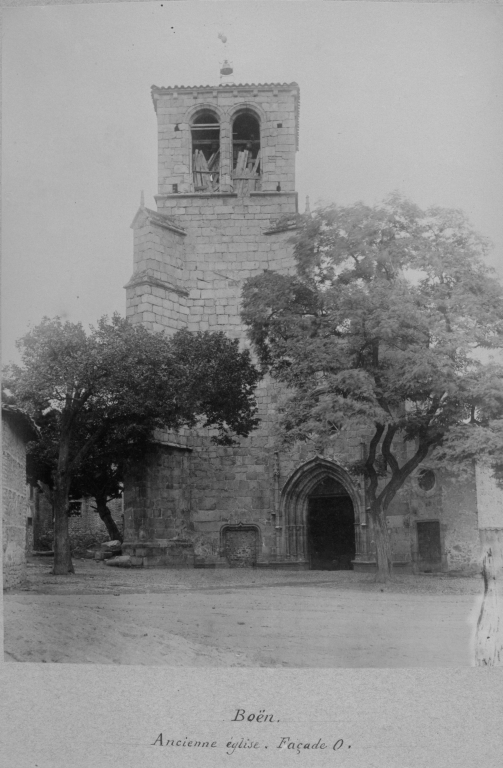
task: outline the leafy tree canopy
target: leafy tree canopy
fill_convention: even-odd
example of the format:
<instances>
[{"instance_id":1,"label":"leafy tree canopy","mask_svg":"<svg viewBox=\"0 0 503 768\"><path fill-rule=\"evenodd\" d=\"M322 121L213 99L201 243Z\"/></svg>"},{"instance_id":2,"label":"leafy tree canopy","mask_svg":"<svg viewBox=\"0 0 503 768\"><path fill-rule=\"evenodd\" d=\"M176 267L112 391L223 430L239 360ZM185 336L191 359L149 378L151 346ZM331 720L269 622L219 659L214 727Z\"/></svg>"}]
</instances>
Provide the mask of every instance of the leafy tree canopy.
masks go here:
<instances>
[{"instance_id":1,"label":"leafy tree canopy","mask_svg":"<svg viewBox=\"0 0 503 768\"><path fill-rule=\"evenodd\" d=\"M148 331L142 326L133 326L117 314L110 319L104 318L87 334L81 324L46 318L18 342L23 365L13 365L7 370L6 384L18 403L38 422L43 438L32 449L31 471L53 481L56 525L55 548L55 568L64 573L71 569L67 531L62 533L58 542L58 520L64 526L69 493L114 496L127 464L141 456L155 429L205 426L215 429L214 442L231 445L236 436L246 436L257 424L254 390L259 377L247 351L239 351L238 342L227 338L221 333L179 331L172 337Z\"/></svg>"},{"instance_id":2,"label":"leafy tree canopy","mask_svg":"<svg viewBox=\"0 0 503 768\"><path fill-rule=\"evenodd\" d=\"M310 440L322 451L346 426L359 424L367 438L367 456L359 468L367 477L367 490L376 527L384 525L383 513L407 477L436 447L438 456L471 460L482 443L501 446L503 410L502 366L486 359L503 345L503 291L493 272L485 264L489 243L473 231L462 212L437 208L424 210L396 194L378 206L370 207L360 203L347 207L332 205L317 210L312 216L298 216L298 231L293 238L296 272L287 276L269 271L248 280L243 291L243 318L263 367L292 390L283 412L282 425L285 441ZM403 452L404 440L411 448Z\"/></svg>"},{"instance_id":3,"label":"leafy tree canopy","mask_svg":"<svg viewBox=\"0 0 503 768\"><path fill-rule=\"evenodd\" d=\"M40 418L50 413L57 423L63 418L72 422L77 412L87 419L91 436L104 432L110 424L130 423L132 415L136 424L147 424L149 428L177 429L182 425L193 426L202 420L203 425L216 428L215 442L226 444L233 441L232 434L245 435L256 426L254 392L258 377L247 351L239 352L237 341L229 339L222 333L180 331L172 337L148 331L142 326L133 326L116 313L110 321L104 317L88 335L81 324L46 318L17 343L22 355L22 366L13 365L7 368L5 380L7 387L14 392L16 401L35 417Z\"/></svg>"}]
</instances>

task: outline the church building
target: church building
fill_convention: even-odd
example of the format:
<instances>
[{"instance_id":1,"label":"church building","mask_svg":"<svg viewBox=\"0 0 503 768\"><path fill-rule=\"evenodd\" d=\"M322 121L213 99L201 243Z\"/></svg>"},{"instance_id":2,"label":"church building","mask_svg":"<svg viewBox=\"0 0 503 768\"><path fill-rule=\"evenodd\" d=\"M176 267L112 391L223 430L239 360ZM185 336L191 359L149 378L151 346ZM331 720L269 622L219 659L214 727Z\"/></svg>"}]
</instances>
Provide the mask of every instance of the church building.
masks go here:
<instances>
[{"instance_id":1,"label":"church building","mask_svg":"<svg viewBox=\"0 0 503 768\"><path fill-rule=\"evenodd\" d=\"M240 319L240 297L244 280L267 269L288 273L294 267L288 217L296 215L295 162L299 144L300 91L297 83L236 84L222 81L218 86L152 86L152 98L158 125L158 191L155 212L141 204L132 224L134 232L134 270L127 286L127 318L152 330L173 333L178 329L223 331L247 344L245 329ZM286 450L277 441L275 426L282 388L267 378L258 387L260 427L236 447L215 447L208 429L158 434L156 447L126 485L124 550L136 565L178 567L250 566L282 568L375 570L375 551L363 480L347 473L346 462L362 457L362 440L358 433L346 432L331 456L316 456L305 445ZM477 568L479 546L476 483L460 484L423 465L395 499L388 517L396 568L407 571L469 571ZM221 71L228 76L233 69L226 64Z\"/></svg>"}]
</instances>

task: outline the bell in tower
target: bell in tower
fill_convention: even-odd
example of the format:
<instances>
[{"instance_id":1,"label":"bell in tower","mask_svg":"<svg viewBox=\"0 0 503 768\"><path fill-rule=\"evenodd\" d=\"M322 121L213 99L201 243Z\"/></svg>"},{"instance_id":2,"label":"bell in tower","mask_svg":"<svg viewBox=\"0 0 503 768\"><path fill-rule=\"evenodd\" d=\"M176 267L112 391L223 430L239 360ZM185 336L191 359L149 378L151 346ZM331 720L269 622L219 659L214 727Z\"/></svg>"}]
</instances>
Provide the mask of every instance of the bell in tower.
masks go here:
<instances>
[{"instance_id":1,"label":"bell in tower","mask_svg":"<svg viewBox=\"0 0 503 768\"><path fill-rule=\"evenodd\" d=\"M221 82L224 84L230 82L230 78L233 74L233 68L227 59L223 63L220 69Z\"/></svg>"}]
</instances>

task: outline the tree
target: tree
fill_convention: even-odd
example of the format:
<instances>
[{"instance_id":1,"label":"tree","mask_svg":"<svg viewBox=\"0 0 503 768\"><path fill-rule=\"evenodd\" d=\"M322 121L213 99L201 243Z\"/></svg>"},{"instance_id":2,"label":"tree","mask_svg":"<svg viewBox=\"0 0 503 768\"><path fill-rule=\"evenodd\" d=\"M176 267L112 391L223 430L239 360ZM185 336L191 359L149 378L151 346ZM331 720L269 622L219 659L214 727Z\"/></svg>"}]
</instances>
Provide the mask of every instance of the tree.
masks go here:
<instances>
[{"instance_id":1,"label":"tree","mask_svg":"<svg viewBox=\"0 0 503 768\"><path fill-rule=\"evenodd\" d=\"M214 442L231 445L235 435L246 436L257 424L254 390L259 377L247 351L240 352L237 341L230 340L222 333L180 331L170 338L161 333L154 333L114 315L111 320L104 318L87 334L81 324L46 318L18 342L23 364L9 366L6 381L17 401L40 425L43 432L37 462L51 469L55 519L54 574L73 572L68 533L68 501L72 485L90 490L89 477L96 470L105 474L107 483L116 481L110 473L119 471L156 429L201 425L215 428Z\"/></svg>"},{"instance_id":2,"label":"tree","mask_svg":"<svg viewBox=\"0 0 503 768\"><path fill-rule=\"evenodd\" d=\"M132 414L128 419L111 425L109 430L93 445L85 459L76 468L72 478L70 496L74 498L94 498L97 513L106 527L111 540L123 541L123 535L114 520L108 505L111 500L121 498L128 469L143 460L152 442L152 433L147 424L137 423L134 419L138 417Z\"/></svg>"},{"instance_id":3,"label":"tree","mask_svg":"<svg viewBox=\"0 0 503 768\"><path fill-rule=\"evenodd\" d=\"M143 458L151 443L151 431L147 424L137 424L141 414L128 414L123 423L111 423L108 429L90 448L84 460L77 464L72 473L69 494L69 501L84 498L94 498L96 510L105 526L111 540L122 540L122 533L114 520L108 505L109 501L122 497L123 483L129 467ZM58 452L59 428L57 411L51 411L40 419L40 439L31 443L28 448L27 457L27 472L28 480L32 485L41 484L52 494ZM89 423L78 424L72 437L73 455L76 451L78 446L84 444L89 436Z\"/></svg>"},{"instance_id":4,"label":"tree","mask_svg":"<svg viewBox=\"0 0 503 768\"><path fill-rule=\"evenodd\" d=\"M243 289L243 319L263 367L292 391L282 413L281 425L285 441L311 441L321 453L348 425L358 425L366 445L365 457L350 467L364 476L377 553L378 579L388 580L393 565L385 512L406 480L432 452L444 450L446 464L457 451L468 461L475 455L473 436L476 430L479 441L495 438L496 420L503 418L502 365L482 360L479 350L495 350L503 348L503 290L484 260L489 246L485 239L474 232L461 211L434 208L424 211L396 194L375 208L359 203L348 207L326 206L310 216L299 216L293 241L296 270L292 276L269 271L248 280Z\"/></svg>"}]
</instances>

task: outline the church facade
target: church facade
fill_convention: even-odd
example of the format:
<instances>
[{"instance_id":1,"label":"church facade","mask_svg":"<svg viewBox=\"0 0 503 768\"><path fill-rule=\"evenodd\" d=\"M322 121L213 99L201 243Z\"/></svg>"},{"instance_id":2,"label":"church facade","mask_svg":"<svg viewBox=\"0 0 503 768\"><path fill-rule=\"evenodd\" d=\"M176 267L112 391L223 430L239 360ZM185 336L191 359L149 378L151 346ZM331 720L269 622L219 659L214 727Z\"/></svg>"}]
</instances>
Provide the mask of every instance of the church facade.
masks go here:
<instances>
[{"instance_id":1,"label":"church facade","mask_svg":"<svg viewBox=\"0 0 503 768\"><path fill-rule=\"evenodd\" d=\"M295 160L299 142L299 86L295 83L151 88L158 125L158 191L155 212L142 203L134 219L134 270L127 287L127 318L151 329L173 334L178 329L222 331L247 343L240 317L240 294L244 280L266 269L287 272L293 269L288 218L299 210L295 185ZM347 463L362 456L362 436L346 431L330 456L315 456L305 445L286 451L277 441L275 426L282 389L266 378L257 391L261 426L235 448L213 446L207 430L159 434L156 446L126 486L124 548L136 565L205 567L226 566L374 570L374 546L363 481L347 472ZM476 482L461 485L452 477L441 477L425 464L396 497L388 517L396 568L411 571L470 571L476 569L479 550Z\"/></svg>"}]
</instances>

